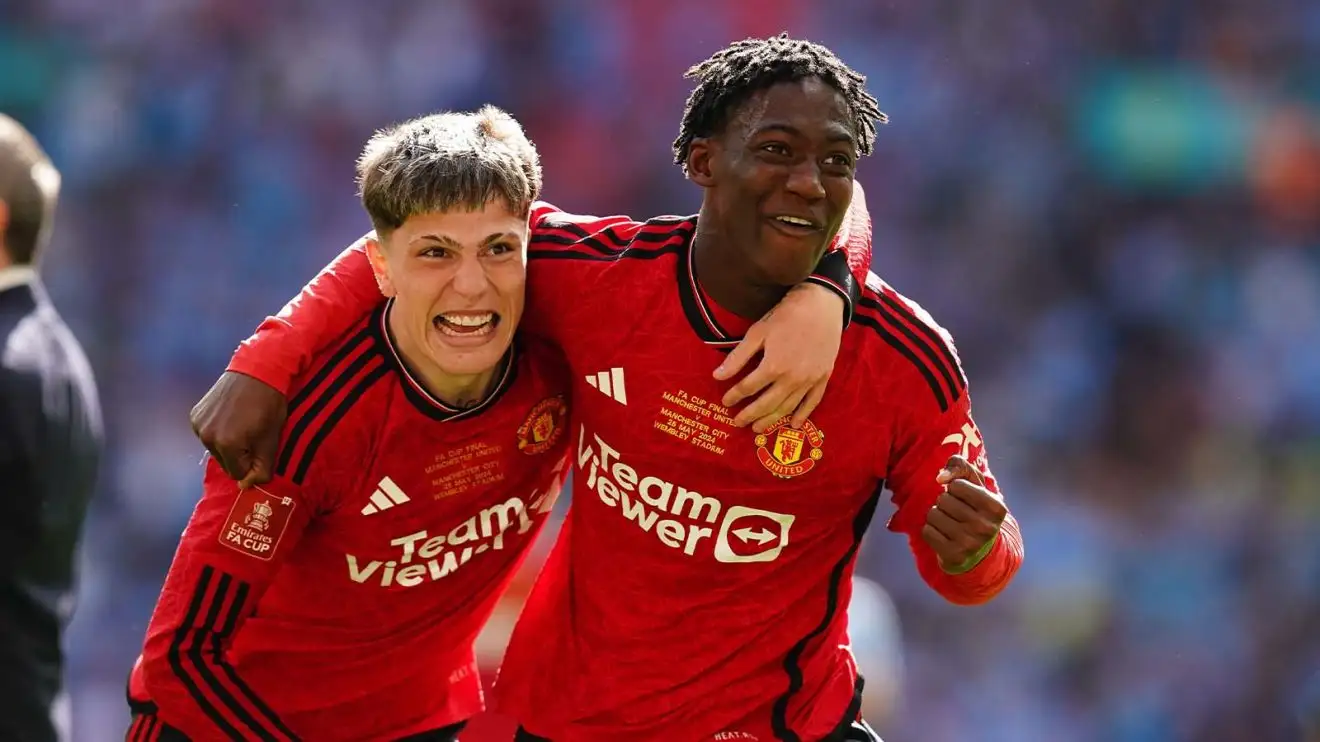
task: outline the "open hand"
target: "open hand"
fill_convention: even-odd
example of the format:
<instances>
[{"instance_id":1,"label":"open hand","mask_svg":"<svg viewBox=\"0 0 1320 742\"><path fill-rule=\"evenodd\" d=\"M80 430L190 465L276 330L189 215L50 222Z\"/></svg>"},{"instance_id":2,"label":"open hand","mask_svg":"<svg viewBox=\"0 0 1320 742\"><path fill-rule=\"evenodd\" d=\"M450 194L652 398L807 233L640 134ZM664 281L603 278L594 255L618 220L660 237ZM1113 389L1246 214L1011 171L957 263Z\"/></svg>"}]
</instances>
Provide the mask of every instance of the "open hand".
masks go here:
<instances>
[{"instance_id":1,"label":"open hand","mask_svg":"<svg viewBox=\"0 0 1320 742\"><path fill-rule=\"evenodd\" d=\"M724 407L731 408L749 398L756 397L734 417L734 424L742 428L750 423L756 432L763 432L787 415L792 415L791 425L796 428L803 424L822 399L840 348L843 329L843 299L830 290L812 283L805 283L793 288L775 308L749 329L744 339L728 356L713 375L720 380L732 379L760 352L764 358L748 375L732 387L721 400Z\"/></svg>"}]
</instances>

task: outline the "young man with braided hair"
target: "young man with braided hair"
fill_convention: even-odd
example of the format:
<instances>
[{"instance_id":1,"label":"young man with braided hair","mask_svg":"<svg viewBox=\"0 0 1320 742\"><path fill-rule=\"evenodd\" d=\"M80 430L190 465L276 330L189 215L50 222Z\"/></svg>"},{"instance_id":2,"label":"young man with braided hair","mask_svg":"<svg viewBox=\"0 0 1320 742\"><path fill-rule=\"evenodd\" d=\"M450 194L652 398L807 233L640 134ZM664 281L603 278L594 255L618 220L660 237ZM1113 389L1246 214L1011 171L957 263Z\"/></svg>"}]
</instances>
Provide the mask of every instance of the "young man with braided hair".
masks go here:
<instances>
[{"instance_id":1,"label":"young man with braided hair","mask_svg":"<svg viewBox=\"0 0 1320 742\"><path fill-rule=\"evenodd\" d=\"M1022 561L1022 540L990 475L952 341L923 310L871 275L843 340L831 389L800 427L781 421L754 432L738 427L730 409L757 382L727 386L705 371L816 266L837 232L870 232L853 178L858 157L870 152L881 113L859 75L819 44L779 37L738 42L688 72L697 79L675 147L676 160L705 192L699 216L636 221L576 219L551 210L534 217L532 300L540 306L525 326L561 346L573 371L574 506L514 631L496 689L498 708L522 721L521 739L566 742L677 740L875 740L858 714L861 680L848 647L846 613L856 553L887 483L897 507L888 527L907 536L921 576L951 603L984 603L1004 588ZM259 341L276 375L301 368L308 348L322 347L340 330L320 318L334 304L345 317L364 311L353 297L370 278L344 263L333 282L298 298L319 307L305 319L296 307ZM725 370L746 360L735 350Z\"/></svg>"},{"instance_id":2,"label":"young man with braided hair","mask_svg":"<svg viewBox=\"0 0 1320 742\"><path fill-rule=\"evenodd\" d=\"M685 110L674 158L705 192L676 291L659 261L620 261L600 272L674 316L665 355L634 359L614 348L632 331L629 318L603 317L600 336L565 346L568 354L629 369L631 414L597 414L590 396L581 401L575 432L573 511L516 626L497 686L498 707L522 721L524 739L588 742L611 740L875 740L875 734L858 716L861 680L848 646L846 614L856 553L887 483L897 507L888 527L907 536L922 578L951 603L984 603L1005 587L1023 559L1022 540L989 472L952 339L920 308L871 275L840 353L829 393L801 430L777 426L759 435L725 429L710 402L720 391L713 382L699 382L686 355L733 335L769 309L780 291L810 266L850 198L857 157L870 152L881 115L861 76L819 44L780 37L737 42L688 71L698 81ZM708 429L718 437L718 451L690 443Z\"/></svg>"}]
</instances>

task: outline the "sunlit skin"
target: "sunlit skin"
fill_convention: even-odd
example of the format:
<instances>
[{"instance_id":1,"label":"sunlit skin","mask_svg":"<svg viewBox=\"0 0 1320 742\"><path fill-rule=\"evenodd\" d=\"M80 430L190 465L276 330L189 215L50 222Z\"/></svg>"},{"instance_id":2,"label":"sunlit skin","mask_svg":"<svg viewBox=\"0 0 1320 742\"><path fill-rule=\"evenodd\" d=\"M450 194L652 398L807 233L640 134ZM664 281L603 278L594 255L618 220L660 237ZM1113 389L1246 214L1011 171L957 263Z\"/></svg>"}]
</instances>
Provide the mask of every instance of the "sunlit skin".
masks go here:
<instances>
[{"instance_id":1,"label":"sunlit skin","mask_svg":"<svg viewBox=\"0 0 1320 742\"><path fill-rule=\"evenodd\" d=\"M694 242L697 275L703 286L720 305L744 317L757 320L777 304L788 290L808 277L840 227L851 198L858 153L857 137L844 97L830 85L815 77L775 84L739 105L722 131L711 137L693 139L688 156L689 177L706 190Z\"/></svg>"},{"instance_id":2,"label":"sunlit skin","mask_svg":"<svg viewBox=\"0 0 1320 742\"><path fill-rule=\"evenodd\" d=\"M512 212L503 200L495 200L474 211L433 212L412 216L397 229L367 243L367 253L383 295L395 298L387 324L405 363L432 395L453 406L467 406L480 401L491 389L524 310L526 274L525 248L529 236L527 215Z\"/></svg>"}]
</instances>

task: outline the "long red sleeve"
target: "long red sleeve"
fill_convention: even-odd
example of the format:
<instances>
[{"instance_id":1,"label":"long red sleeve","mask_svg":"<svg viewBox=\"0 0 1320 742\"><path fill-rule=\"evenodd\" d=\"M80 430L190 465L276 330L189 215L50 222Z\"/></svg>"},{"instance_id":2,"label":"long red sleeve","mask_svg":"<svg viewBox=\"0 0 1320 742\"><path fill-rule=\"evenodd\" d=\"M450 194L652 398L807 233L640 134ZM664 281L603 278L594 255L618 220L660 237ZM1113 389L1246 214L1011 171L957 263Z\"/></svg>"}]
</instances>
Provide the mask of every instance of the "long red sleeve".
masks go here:
<instances>
[{"instance_id":1,"label":"long red sleeve","mask_svg":"<svg viewBox=\"0 0 1320 742\"><path fill-rule=\"evenodd\" d=\"M938 593L954 604L974 605L988 602L1007 586L1023 561L1024 555L1023 541L1018 524L1010 513L1003 524L1000 533L992 549L976 567L966 573L951 575L942 569L935 554L918 536L909 535L910 545L917 560L918 569L924 580Z\"/></svg>"},{"instance_id":2,"label":"long red sleeve","mask_svg":"<svg viewBox=\"0 0 1320 742\"><path fill-rule=\"evenodd\" d=\"M239 739L290 740L297 738L280 717L278 709L269 707L235 670L227 658L228 649L305 528L313 509L290 484L280 480L241 492L213 460L208 460L203 494L185 530L147 630L143 651L131 685L144 685L162 720L194 739Z\"/></svg>"},{"instance_id":3,"label":"long red sleeve","mask_svg":"<svg viewBox=\"0 0 1320 742\"><path fill-rule=\"evenodd\" d=\"M901 441L890 456L888 484L898 508L888 528L906 535L919 572L929 586L950 602L965 605L985 603L993 598L1008 585L1024 558L1023 540L1017 523L1011 515L1007 517L992 549L973 569L961 574L949 574L941 568L937 555L921 537L927 514L944 489L935 479L951 455L961 454L986 475L986 487L997 494L1001 490L989 470L983 441L972 417L969 394L965 388L943 413L933 408L916 407L905 410L898 436ZM913 400L926 401L925 395L913 395Z\"/></svg>"},{"instance_id":4,"label":"long red sleeve","mask_svg":"<svg viewBox=\"0 0 1320 742\"><path fill-rule=\"evenodd\" d=\"M355 326L383 300L365 251L365 236L342 252L324 268L276 315L268 317L260 324L254 334L241 343L228 365L228 370L252 376L287 394L291 381L299 375L319 352Z\"/></svg>"},{"instance_id":5,"label":"long red sleeve","mask_svg":"<svg viewBox=\"0 0 1320 742\"><path fill-rule=\"evenodd\" d=\"M873 244L872 223L862 183L855 181L853 197L839 235L835 239L834 245L846 253L851 273L860 286L865 285L873 261Z\"/></svg>"}]
</instances>

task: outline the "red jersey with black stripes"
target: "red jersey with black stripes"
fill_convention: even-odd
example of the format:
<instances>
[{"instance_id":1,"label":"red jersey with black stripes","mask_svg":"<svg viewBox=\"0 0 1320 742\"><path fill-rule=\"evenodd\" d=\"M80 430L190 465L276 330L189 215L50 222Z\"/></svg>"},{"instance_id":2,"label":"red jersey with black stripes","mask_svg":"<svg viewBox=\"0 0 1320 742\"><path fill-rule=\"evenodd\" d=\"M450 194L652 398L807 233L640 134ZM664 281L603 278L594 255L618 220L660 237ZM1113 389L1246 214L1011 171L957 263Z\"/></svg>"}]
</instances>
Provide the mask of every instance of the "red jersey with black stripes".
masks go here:
<instances>
[{"instance_id":1,"label":"red jersey with black stripes","mask_svg":"<svg viewBox=\"0 0 1320 742\"><path fill-rule=\"evenodd\" d=\"M182 537L130 680L130 698L149 726L162 722L195 739L389 741L467 720L484 708L472 643L543 523L563 481L567 443L567 381L559 354L537 341L518 340L503 366L496 391L477 407L456 410L435 399L409 374L389 336L387 302L295 379L274 481L242 493L212 460L206 466L203 495Z\"/></svg>"},{"instance_id":2,"label":"red jersey with black stripes","mask_svg":"<svg viewBox=\"0 0 1320 742\"><path fill-rule=\"evenodd\" d=\"M849 648L846 611L858 548L887 485L896 508L888 527L907 536L919 572L929 585L954 603L983 603L1005 586L1021 561L1021 536L1011 518L987 559L966 574L948 575L919 534L942 488L936 478L951 454L961 453L988 470L982 438L971 415L967 385L951 339L923 310L872 276L842 346L825 399L800 431L782 424L761 435L732 426L732 412L718 403L726 388L709 373L749 324L713 304L701 290L691 247L695 219L669 219L597 229L592 224L548 219L565 231L556 239L533 238L529 254L539 285L590 284L590 292L537 292L538 311L526 319L529 331L560 343L573 373L573 503L566 524L520 616L495 687L496 705L539 736L576 742L675 740L820 740L848 721L859 671Z\"/></svg>"},{"instance_id":3,"label":"red jersey with black stripes","mask_svg":"<svg viewBox=\"0 0 1320 742\"><path fill-rule=\"evenodd\" d=\"M706 299L692 268L691 243L696 218L667 217L641 222L573 216L539 204L533 212L525 331L560 344L570 365L576 410L571 431L575 497L569 518L520 620L495 689L499 705L536 734L556 740L816 740L845 721L858 676L848 648L845 611L856 550L887 480L898 508L889 526L908 535L920 572L933 587L954 602L986 601L1005 585L1020 560L1021 546L1015 523L977 569L958 576L945 575L917 533L941 489L935 478L952 452L984 460L952 342L920 309L875 281L853 317L826 400L802 432L778 427L762 437L731 425L731 412L715 403L727 388L709 375L746 325ZM332 336L374 290L371 271L359 249L349 249L239 351L229 367L277 385L301 364L300 355ZM865 204L853 209L841 242L870 241Z\"/></svg>"}]
</instances>

